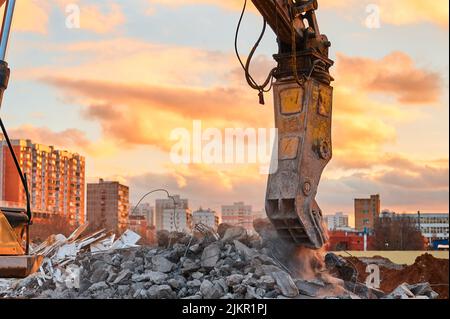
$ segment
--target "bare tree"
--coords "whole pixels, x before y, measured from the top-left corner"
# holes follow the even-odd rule
[[[379,250],[424,250],[426,247],[426,243],[425,239],[418,228],[414,219],[408,218],[401,216],[394,216],[392,217],[386,217],[380,218],[376,221],[374,229],[375,236],[374,239],[374,249]]]
[[[35,222],[30,228],[30,237],[33,242],[41,242],[47,239],[50,235],[62,234],[67,237],[77,228],[75,226],[71,226],[67,219],[63,216],[55,215],[50,218],[46,220],[40,220]]]

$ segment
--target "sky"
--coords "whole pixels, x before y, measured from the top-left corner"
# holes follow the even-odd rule
[[[0,112],[13,138],[29,138],[38,143],[52,145],[85,155],[87,182],[93,182],[101,178],[121,181],[130,187],[131,201],[135,202],[147,191],[163,187],[190,200],[191,208],[208,207],[219,210],[221,204],[243,201],[253,205],[255,210],[263,209],[267,175],[261,174],[257,164],[216,164],[200,163],[178,164],[172,161],[170,155],[176,141],[171,138],[175,129],[193,130],[193,121],[200,120],[204,129],[213,128],[223,132],[227,128],[270,128],[274,127],[272,95],[268,94],[266,106],[260,106],[255,92],[248,87],[234,53],[234,35],[243,0],[20,0],[17,4],[7,59],[13,74]],[[353,212],[353,198],[367,197],[371,194],[381,194],[382,208],[402,212],[448,212],[449,200],[449,81],[448,2],[444,0],[427,1],[417,0],[321,0],[317,14],[321,30],[333,42],[330,54],[335,63],[332,72],[334,78],[333,159],[324,172],[317,199],[324,213]],[[274,32],[268,30],[257,52],[251,71],[260,82],[274,65],[272,58],[277,49]],[[262,19],[251,4],[244,18],[239,45],[242,55],[246,56],[261,31]]]

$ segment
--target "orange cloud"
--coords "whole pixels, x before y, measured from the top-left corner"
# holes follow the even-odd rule
[[[45,45],[40,49],[44,51],[48,50],[62,53],[67,56],[82,57],[84,62],[70,66],[63,64],[55,66],[55,62],[50,66],[33,69],[15,70],[15,76],[30,79],[46,74],[57,77],[66,77],[68,73],[72,79],[98,80],[109,79],[115,83],[134,84],[169,85],[197,87],[217,86],[229,81],[230,77],[243,83],[242,71],[239,69],[239,76],[235,76],[236,63],[235,56],[230,53],[224,53],[217,51],[209,51],[187,47],[171,45],[162,45],[126,38],[115,38],[110,40],[96,41],[87,41],[61,45]],[[210,68],[214,64],[214,71]]]
[[[102,13],[102,11],[98,5],[85,5],[81,6],[81,28],[96,32],[97,33],[106,33],[114,31],[117,27],[125,22],[125,18],[123,14],[119,5],[114,3],[109,3],[109,11],[106,13]]]
[[[44,81],[59,88],[68,96],[84,105],[83,115],[88,119],[99,123],[105,137],[125,145],[154,145],[166,151],[174,145],[169,138],[172,130],[176,128],[192,128],[192,120],[201,119],[205,128],[212,127],[223,129],[229,127],[273,127],[273,112],[270,107],[262,108],[258,107],[255,94],[244,82],[242,72],[231,55],[180,47],[160,46],[122,39],[94,43],[88,42],[74,44],[65,48],[69,54],[85,54],[92,55],[90,62],[79,66],[32,70],[32,76],[45,76]],[[380,60],[350,57],[338,54],[335,89],[333,134],[335,154],[332,166],[345,169],[358,168],[370,168],[376,164],[387,144],[394,145],[398,137],[393,122],[400,123],[415,120],[421,113],[402,106],[403,102],[421,101],[436,102],[440,92],[440,78],[436,74],[417,68],[409,56],[403,53],[393,53]],[[255,61],[255,74],[259,79],[274,64],[269,58],[259,57]],[[369,95],[373,92],[395,97],[399,102],[391,103],[375,99]],[[384,84],[387,88],[380,88],[377,79],[384,75],[392,85]],[[419,87],[428,87],[428,91],[419,96],[410,82]],[[175,67],[172,61],[175,56],[181,57],[183,68]],[[215,65],[215,72],[211,74],[211,65]],[[206,76],[210,82],[201,83]],[[142,73],[142,69],[153,71]],[[408,80],[403,76],[408,73]]]
[[[97,33],[106,33],[114,31],[117,27],[125,22],[125,18],[119,5],[114,0],[109,0],[101,5],[95,4],[88,4],[81,0],[27,0],[25,1],[17,1],[14,20],[14,30],[24,32],[28,32],[46,34],[49,27],[50,13],[56,7],[61,16],[67,17],[66,9],[68,5],[78,5],[80,9],[80,28]]]
[[[15,15],[13,22],[13,30],[24,32],[28,32],[46,34],[48,26],[49,20],[49,12],[51,7],[49,1],[37,0],[30,0],[26,1],[16,1]]]
[[[82,81],[63,78],[46,78],[46,82],[56,86],[73,95],[81,97],[85,102],[84,117],[99,122],[105,135],[122,143],[136,145],[143,144],[156,145],[167,151],[174,144],[169,139],[171,131],[176,128],[192,128],[192,120],[201,119],[206,128],[211,127],[223,129],[229,127],[272,127],[270,116],[271,111],[267,109],[255,109],[256,99],[243,90],[228,88],[196,89],[191,88],[137,85],[136,86],[111,83],[100,81]],[[259,112],[261,116],[255,117],[255,112]]]
[[[67,148],[81,150],[85,149],[91,145],[91,142],[81,130],[75,129],[69,129],[59,132],[55,132],[45,127],[35,127],[31,125],[23,125],[9,130],[10,139],[32,139],[33,142],[48,145],[52,145],[56,147],[65,149]]]
[[[449,18],[449,2],[446,0],[423,1],[419,0],[397,0],[393,1],[387,0],[378,0],[378,2],[381,7],[381,19],[386,23],[397,25],[415,24],[423,22],[432,23],[448,28]]]
[[[411,57],[402,52],[394,52],[378,60],[359,57],[350,57],[343,54],[338,54],[338,58],[336,72],[336,80],[354,88],[361,89],[371,92],[395,96],[400,103],[417,104],[434,104],[438,102],[441,96],[442,86],[442,79],[439,73],[417,67]]]
[[[87,155],[99,159],[116,155],[119,150],[114,143],[109,140],[101,139],[94,141],[89,138],[85,132],[79,129],[69,128],[62,131],[54,131],[46,127],[38,127],[31,125],[24,125],[9,129],[9,134],[12,139],[30,139],[34,142],[46,145],[52,145],[59,149],[66,149],[72,152],[76,152],[85,156]]]
[[[447,0],[435,0],[431,1],[415,0],[379,0],[363,1],[363,6],[361,6],[361,0],[319,0],[319,9],[326,9],[337,10],[345,15],[351,12],[354,14],[356,10],[360,10],[363,17],[366,13],[363,11],[364,5],[375,4],[379,6],[381,15],[381,20],[385,23],[395,25],[405,25],[421,23],[429,23],[438,25],[442,27],[448,27],[449,11],[449,4]],[[240,10],[243,5],[243,0],[229,0],[225,1],[209,0],[174,0],[170,1],[162,0],[147,0],[151,6],[157,4],[172,7],[187,5],[203,4],[220,6],[227,9]],[[252,4],[249,11],[256,12]]]

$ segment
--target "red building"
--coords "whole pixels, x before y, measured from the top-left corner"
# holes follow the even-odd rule
[[[129,217],[129,229],[135,232],[141,236],[145,242],[145,243],[149,244],[156,243],[156,230],[154,226],[148,224],[148,222],[145,215],[132,215],[130,216]]]
[[[141,215],[133,215],[129,216],[129,229],[137,233],[143,237],[146,237],[147,227],[148,224],[145,216]]]
[[[356,231],[343,231],[340,230],[336,231],[330,231],[329,234],[330,238],[328,243],[325,248],[329,251],[341,251],[345,250],[350,251],[364,251],[364,233]],[[373,236],[367,235],[367,250],[372,250]]]

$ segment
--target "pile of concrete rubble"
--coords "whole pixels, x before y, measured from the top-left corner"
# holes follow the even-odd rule
[[[177,298],[192,299],[284,299],[288,298],[301,299],[318,298],[349,299],[388,298],[437,298],[436,294],[426,283],[413,286],[402,285],[389,295],[357,282],[354,270],[343,258],[329,253],[324,261],[311,258],[305,262],[302,254],[296,254],[294,248],[276,238],[276,234],[267,221],[261,221],[256,227],[260,235],[249,236],[244,228],[221,224],[217,233],[206,228],[198,229],[196,236],[179,233],[158,232],[158,247],[136,246],[140,236],[128,230],[122,237],[115,241],[113,235],[101,232],[77,240],[83,230],[79,230],[68,238],[58,236],[34,249],[46,256],[41,271],[22,280],[0,280],[0,298],[106,298],[173,299]]]

